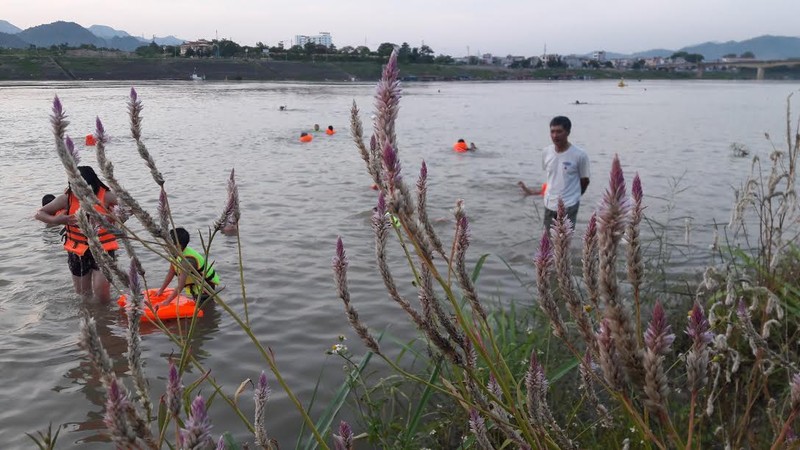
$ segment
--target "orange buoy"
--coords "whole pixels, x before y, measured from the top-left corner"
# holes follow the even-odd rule
[[[457,142],[453,145],[453,150],[460,153],[467,152],[469,149],[468,145],[462,140]]]
[[[95,146],[96,144],[96,140],[93,134],[87,134],[85,138],[85,145],[88,146]]]
[[[300,142],[302,142],[307,143],[305,142],[310,142],[313,140],[313,136],[310,134],[301,134],[300,138]]]
[[[180,294],[167,304],[160,304],[165,300],[174,292],[174,289],[168,288],[159,296],[157,296],[158,289],[150,289],[143,292],[146,300],[149,304],[145,303],[143,314],[141,321],[147,321],[156,322],[156,317],[160,318],[162,321],[180,318],[190,318],[194,315],[196,307],[196,303],[193,299],[182,294]],[[126,307],[126,295],[121,295],[117,302],[120,307]],[[197,313],[197,317],[203,317],[204,312],[198,308]]]

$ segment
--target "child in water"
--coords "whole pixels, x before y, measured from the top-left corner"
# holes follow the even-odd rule
[[[156,296],[162,295],[177,273],[178,281],[177,288],[160,304],[168,304],[184,290],[196,300],[202,302],[211,296],[204,291],[202,281],[196,279],[195,271],[204,277],[212,291],[220,284],[219,276],[212,267],[213,262],[208,264],[203,255],[188,246],[190,235],[184,228],[180,227],[170,231],[173,242],[182,252],[182,257],[177,261],[182,265],[187,264],[195,270],[184,268],[171,264],[164,281]]]

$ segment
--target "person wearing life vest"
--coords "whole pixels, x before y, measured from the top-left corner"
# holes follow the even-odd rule
[[[326,130],[326,134],[330,136],[331,135],[335,134],[336,132],[333,127],[332,125],[329,125]]]
[[[156,296],[160,296],[172,281],[177,273],[178,277],[177,287],[161,304],[168,304],[173,300],[183,291],[192,296],[196,300],[202,302],[211,297],[210,292],[206,289],[215,290],[220,283],[220,279],[213,267],[213,262],[209,263],[203,255],[192,248],[188,246],[190,235],[186,229],[180,227],[170,231],[173,242],[182,252],[182,256],[178,260],[179,266],[171,264],[164,281]],[[204,288],[204,280],[209,286]],[[197,274],[205,279],[198,279]]]
[[[464,139],[459,139],[453,146],[453,150],[459,153],[464,153],[468,151],[469,151],[469,147],[465,141]]]
[[[68,263],[76,292],[82,295],[93,295],[102,302],[107,302],[110,298],[110,285],[109,280],[105,278],[89,248],[87,237],[78,226],[76,217],[80,204],[70,186],[64,193],[56,197],[37,211],[35,218],[45,223],[53,225],[61,225],[65,227],[64,248],[68,253]],[[117,197],[98,177],[92,168],[88,166],[79,166],[78,168],[83,178],[92,189],[99,202],[94,208],[101,214],[107,215],[109,210],[117,203]],[[105,228],[100,228],[96,230],[103,249],[113,257],[119,247],[116,236]]]
[[[300,142],[301,142],[305,143],[310,142],[313,140],[313,136],[310,134],[305,132],[301,132],[300,137]]]

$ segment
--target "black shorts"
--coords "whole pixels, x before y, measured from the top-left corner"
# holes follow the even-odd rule
[[[74,253],[68,252],[68,266],[73,276],[82,277],[94,270],[100,270],[90,250],[87,250],[83,256],[80,256]],[[115,251],[109,251],[108,253],[113,259],[115,256]]]

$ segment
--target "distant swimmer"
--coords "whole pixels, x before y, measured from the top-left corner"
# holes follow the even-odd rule
[[[301,142],[305,143],[310,142],[313,140],[313,136],[310,134],[305,132],[301,132],[300,137],[300,142]]]
[[[326,130],[326,134],[328,135],[332,135],[336,133],[332,125],[329,125]]]
[[[476,151],[478,149],[474,142],[470,142],[469,149],[469,151]]]
[[[284,111],[286,110],[286,106],[285,105],[281,105],[280,107],[279,105],[279,109],[280,111]]]
[[[320,131],[320,127],[319,124],[314,124],[313,131],[314,133],[315,131],[315,133]]]
[[[453,145],[453,149],[455,152],[462,153],[469,151],[469,147],[465,141],[464,139],[460,139],[454,144]]]

